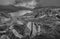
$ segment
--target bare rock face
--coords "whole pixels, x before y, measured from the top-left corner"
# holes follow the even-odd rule
[[[50,1],[46,0],[47,1],[43,0],[44,1],[41,0],[37,2],[36,1],[38,0],[12,0],[14,1],[10,0],[3,0],[5,1],[1,0],[0,1],[0,3],[3,5],[0,5],[0,39],[60,39],[60,8],[59,8],[55,6],[59,6],[55,4],[57,4],[56,0],[48,0]],[[41,3],[43,5],[40,6]],[[5,2],[5,3],[2,2],[6,1]],[[38,5],[36,5],[37,3]],[[51,6],[52,5],[54,6]],[[44,7],[41,7],[42,6]]]

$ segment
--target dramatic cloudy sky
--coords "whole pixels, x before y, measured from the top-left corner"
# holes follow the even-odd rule
[[[60,0],[40,0],[40,4],[44,6],[48,6],[46,5],[51,6],[51,5],[54,6],[60,6]],[[4,3],[8,4],[8,1],[7,3],[8,0],[0,0],[0,4],[6,4]]]
[[[10,1],[12,0],[0,0],[0,5],[3,4],[1,5],[8,4],[9,4],[8,1],[13,2],[15,0]]]
[[[50,5],[55,6],[60,6],[60,0],[40,0],[40,4],[44,5],[42,6],[48,6],[46,5],[52,6]]]

